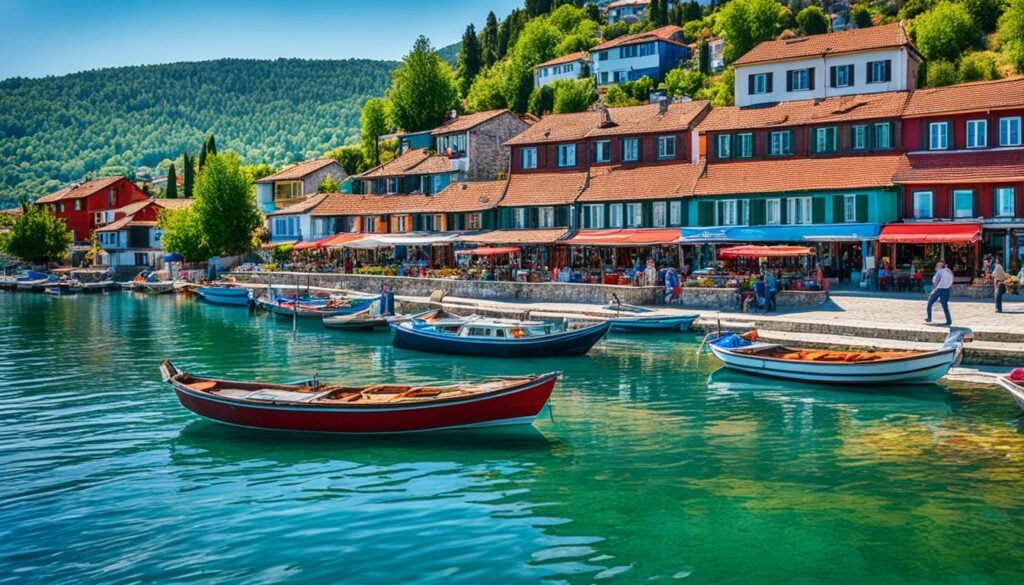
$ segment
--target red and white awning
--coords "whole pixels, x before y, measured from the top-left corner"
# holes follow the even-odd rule
[[[975,223],[937,223],[907,223],[889,224],[883,227],[879,237],[880,243],[929,244],[975,243],[981,239],[981,224]]]

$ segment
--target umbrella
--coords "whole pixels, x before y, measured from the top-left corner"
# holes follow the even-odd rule
[[[184,257],[178,253],[172,253],[164,255],[163,259],[166,262],[180,262],[184,261]]]

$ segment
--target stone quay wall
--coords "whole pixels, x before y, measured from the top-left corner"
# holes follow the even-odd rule
[[[738,302],[739,296],[734,288],[706,288],[693,287],[681,289],[681,306],[700,308],[738,308]],[[776,306],[781,307],[800,307],[818,305],[827,301],[827,294],[822,291],[780,291],[776,297]]]
[[[558,283],[538,283],[483,281],[345,274],[278,272],[255,273],[237,272],[232,274],[238,282],[276,286],[329,288],[349,290],[373,294],[379,292],[382,286],[389,286],[398,296],[428,297],[438,290],[443,291],[447,296],[480,299],[504,299],[543,302],[586,303],[597,304],[609,302],[614,293],[623,304],[650,305],[659,301],[664,289],[660,287],[645,287]]]

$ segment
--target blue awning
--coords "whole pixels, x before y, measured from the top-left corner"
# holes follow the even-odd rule
[[[735,226],[696,228],[681,228],[681,244],[713,243],[786,242],[847,241],[876,240],[881,230],[880,224],[866,224],[795,225],[761,226]]]

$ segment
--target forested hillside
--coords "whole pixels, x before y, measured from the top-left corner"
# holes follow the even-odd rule
[[[90,173],[130,171],[136,167],[157,167],[162,160],[177,158],[185,147],[195,150],[209,131],[215,133],[220,148],[238,152],[247,162],[280,165],[319,155],[342,144],[358,142],[360,109],[367,98],[384,94],[397,63],[366,60],[230,60],[104,69],[41,79],[13,78],[0,82],[0,207],[24,196],[35,198]]]

